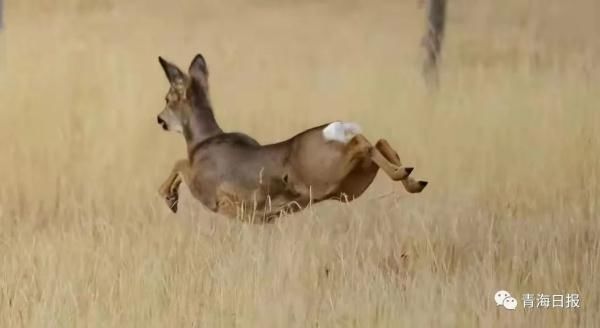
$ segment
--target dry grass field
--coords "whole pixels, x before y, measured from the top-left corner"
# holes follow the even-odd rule
[[[514,0],[450,1],[441,85],[436,97],[429,97],[420,74],[422,53],[419,43],[424,30],[424,12],[417,0],[229,1],[6,0],[6,27],[0,41],[0,327],[600,327],[600,97],[600,4],[595,0]],[[278,141],[311,126],[338,119],[359,121],[369,138],[387,137],[406,163],[416,167],[413,176],[431,181],[423,194],[410,195],[380,173],[370,191],[351,204],[324,202],[269,226],[243,225],[210,213],[193,200],[184,186],[178,215],[171,214],[156,192],[175,160],[186,155],[182,136],[164,132],[156,123],[168,85],[157,59],[160,54],[185,68],[198,51],[205,55],[211,72],[211,90],[217,118],[224,129],[243,131],[265,143]],[[580,294],[580,309],[524,309],[521,298],[524,293]],[[492,296],[499,289],[509,290],[520,303],[515,312],[497,308]]]

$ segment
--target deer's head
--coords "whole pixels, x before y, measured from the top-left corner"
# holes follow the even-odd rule
[[[162,126],[164,130],[184,133],[195,111],[210,110],[210,104],[208,96],[208,71],[206,62],[204,58],[201,54],[197,54],[192,61],[188,70],[188,74],[183,73],[177,66],[159,56],[159,61],[163,69],[170,84],[170,86],[165,98],[166,104],[163,110],[158,114],[157,119],[158,124]]]

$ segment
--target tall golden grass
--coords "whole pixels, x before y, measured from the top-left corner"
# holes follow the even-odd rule
[[[419,39],[424,31],[423,12],[416,1],[198,1],[12,0],[6,4],[6,27],[0,45],[0,327],[596,327],[600,322],[600,245],[599,232],[600,167],[599,60],[599,6],[597,0],[450,1],[440,93],[430,97],[421,79]],[[322,203],[270,226],[242,225],[207,212],[184,191],[180,213],[172,215],[156,192],[175,160],[186,156],[182,137],[163,132],[155,121],[168,86],[156,58],[159,54],[185,67],[198,51],[208,59],[216,116],[224,129],[244,131],[264,143],[275,142],[311,126],[340,118],[360,122],[369,138],[385,137],[397,148],[404,162],[417,167],[413,174],[431,182],[423,194],[410,195],[381,175],[366,195],[351,204]],[[580,309],[523,309],[521,295],[579,293]],[[498,288],[510,291],[520,304],[516,311],[499,310],[492,297]]]

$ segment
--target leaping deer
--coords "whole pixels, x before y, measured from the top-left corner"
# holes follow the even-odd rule
[[[181,183],[185,182],[194,197],[210,210],[228,217],[256,223],[269,222],[283,214],[299,211],[309,204],[329,200],[352,201],[361,195],[371,184],[380,168],[394,181],[401,181],[406,191],[413,193],[421,192],[428,183],[424,181],[418,181],[409,176],[414,168],[402,166],[400,158],[385,139],[381,139],[373,146],[362,134],[358,123],[336,121],[311,128],[283,141],[263,146],[246,134],[234,132],[224,132],[216,122],[209,97],[208,67],[202,54],[197,54],[190,64],[187,75],[176,66],[159,56],[159,61],[170,84],[164,110],[157,116],[157,120],[164,130],[182,133],[186,140],[188,158],[176,162],[169,176],[158,191],[173,212],[177,212],[178,192]]]

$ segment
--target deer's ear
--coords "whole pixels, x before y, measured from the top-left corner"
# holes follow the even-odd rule
[[[192,61],[189,68],[189,75],[193,78],[202,77],[207,78],[208,76],[208,69],[206,61],[202,54],[197,54]]]
[[[184,80],[185,75],[184,74],[178,67],[159,56],[158,58],[161,65],[165,73],[167,78],[172,85],[183,80]]]
[[[190,65],[188,73],[191,79],[191,87],[194,92],[201,94],[205,97],[208,95],[208,71],[207,64],[205,59],[202,54],[197,54],[192,61]]]

